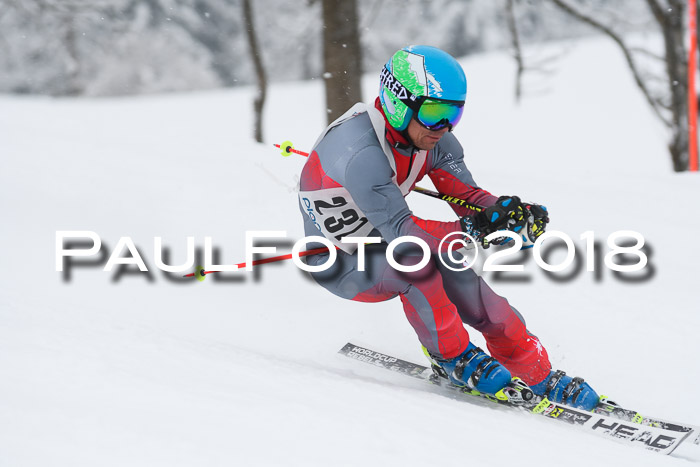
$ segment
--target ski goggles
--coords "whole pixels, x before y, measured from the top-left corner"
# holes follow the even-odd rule
[[[432,131],[440,130],[446,127],[454,128],[460,120],[463,114],[464,106],[464,102],[445,101],[437,99],[425,98],[421,104],[417,112],[415,112],[415,119],[424,127]]]

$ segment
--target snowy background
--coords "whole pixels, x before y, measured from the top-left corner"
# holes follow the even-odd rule
[[[249,52],[241,0],[0,0],[0,70],[0,92],[58,95],[123,95],[194,90],[245,85],[255,83],[255,74]],[[390,55],[408,43],[434,45],[458,56],[511,45],[504,0],[356,0],[364,70],[379,70]],[[322,2],[318,0],[256,0],[251,3],[263,62],[271,81],[290,81],[319,79],[325,71],[322,61]],[[593,30],[560,10],[548,0],[514,0],[514,13],[521,42],[528,50],[525,64],[531,68],[541,68],[548,57],[537,54],[536,46],[544,42],[590,35]],[[636,0],[580,0],[577,4],[600,20],[612,25],[617,32],[644,34],[659,32],[647,3]]]
[[[225,263],[243,262],[245,230],[287,230],[289,242],[278,245],[283,253],[304,233],[293,187],[305,161],[302,157],[283,158],[271,144],[255,144],[250,136],[252,88],[128,98],[72,99],[0,96],[0,239],[3,265],[0,280],[0,466],[373,465],[600,465],[677,466],[700,462],[699,446],[682,446],[670,457],[631,448],[535,417],[462,402],[412,380],[345,359],[335,353],[348,341],[420,363],[425,358],[397,300],[376,304],[356,303],[333,297],[288,262],[264,266],[255,273],[234,273],[200,282],[162,273],[155,268],[152,237],[162,236],[173,264],[185,261],[185,237],[195,236],[197,248],[211,235]],[[553,228],[568,233],[583,252],[582,232],[593,230],[606,253],[605,238],[616,230],[637,230],[651,247],[652,277],[637,283],[622,281],[601,265],[600,279],[583,269],[563,283],[547,278],[530,260],[526,264],[527,283],[491,279],[492,286],[524,314],[530,328],[547,346],[554,366],[586,378],[600,392],[649,415],[700,425],[700,407],[697,402],[700,317],[698,310],[698,176],[671,172],[664,133],[638,92],[616,48],[605,38],[553,45],[552,53],[567,49],[545,84],[546,92],[527,96],[519,106],[512,101],[514,65],[507,52],[484,53],[461,60],[470,82],[465,117],[455,130],[477,182],[495,194],[515,194],[550,207]],[[320,82],[289,82],[272,85],[264,121],[269,142],[292,140],[298,149],[308,150],[324,126],[323,90]],[[90,230],[99,233],[107,256],[122,235],[132,237],[152,273],[101,271],[104,261],[72,268],[70,277],[55,271],[55,231]],[[443,202],[410,194],[407,200],[418,216],[451,221],[455,216]],[[367,102],[374,99],[378,78],[372,71],[363,82]]]

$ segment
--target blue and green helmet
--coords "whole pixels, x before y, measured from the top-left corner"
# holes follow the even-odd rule
[[[425,127],[432,130],[439,130],[447,126],[451,129],[456,125],[461,117],[467,90],[466,76],[460,64],[449,54],[437,48],[429,46],[408,46],[396,52],[383,68],[380,78],[380,100],[383,111],[390,125],[398,131],[406,130],[411,119],[414,118]]]

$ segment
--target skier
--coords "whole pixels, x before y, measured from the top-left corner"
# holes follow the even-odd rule
[[[463,160],[463,149],[451,131],[461,118],[467,89],[465,73],[453,56],[431,46],[409,46],[394,53],[381,72],[379,95],[373,106],[358,103],[326,129],[314,146],[300,176],[299,195],[306,236],[323,235],[340,249],[337,260],[328,270],[311,273],[314,280],[337,296],[361,302],[379,302],[399,296],[406,314],[435,370],[454,384],[502,398],[510,398],[508,390],[525,381],[536,395],[591,411],[599,402],[598,394],[581,378],[572,378],[561,371],[553,371],[547,353],[537,337],[529,332],[520,313],[494,291],[472,269],[456,272],[439,262],[439,241],[450,232],[465,232],[482,242],[487,234],[504,229],[518,231],[529,226],[541,234],[548,220],[546,207],[522,203],[517,196],[495,196],[477,186]],[[439,191],[488,208],[481,212],[451,204],[460,220],[451,222],[425,220],[414,216],[403,198],[426,174]],[[416,272],[399,272],[389,264],[385,254],[388,243],[401,236],[417,236],[429,245],[432,257],[428,264]],[[417,265],[423,254],[406,242],[394,251],[395,260],[404,265]],[[491,357],[472,344],[463,323],[483,333]],[[360,245],[365,240],[345,244],[341,238],[383,237],[382,243]],[[307,256],[307,265],[315,266],[325,263],[329,253]],[[364,270],[360,266],[359,247],[364,247]],[[309,249],[323,245],[309,243]]]

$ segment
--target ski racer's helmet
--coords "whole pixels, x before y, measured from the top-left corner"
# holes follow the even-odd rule
[[[418,45],[405,47],[394,54],[384,67],[381,74],[379,95],[382,109],[390,125],[398,131],[405,131],[412,117],[425,127],[432,130],[438,130],[448,126],[452,129],[460,120],[462,113],[467,90],[466,76],[460,64],[449,54],[435,47]]]

